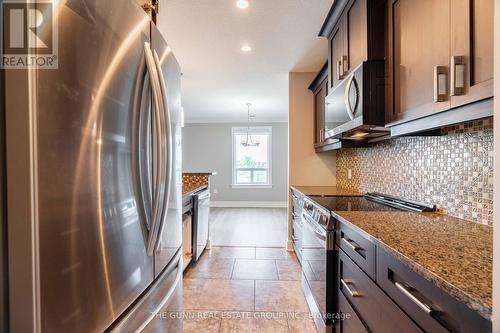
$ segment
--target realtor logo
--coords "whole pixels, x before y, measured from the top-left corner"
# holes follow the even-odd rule
[[[1,34],[2,40],[0,52],[1,56],[1,67],[7,69],[45,68],[54,69],[58,67],[57,46],[57,23],[54,14],[54,5],[52,0],[3,0],[1,6]]]

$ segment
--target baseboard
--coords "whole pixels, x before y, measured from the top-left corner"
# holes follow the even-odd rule
[[[287,202],[280,202],[260,201],[211,201],[210,207],[223,207],[246,208],[287,208]]]

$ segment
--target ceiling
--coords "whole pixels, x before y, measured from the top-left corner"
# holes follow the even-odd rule
[[[158,24],[182,67],[182,96],[186,122],[235,122],[246,121],[246,102],[252,102],[252,112],[256,114],[256,122],[287,121],[288,113],[288,73],[292,71],[299,72],[317,72],[326,61],[327,51],[327,40],[316,36],[334,0],[249,0],[249,8],[239,9],[236,5],[236,0],[163,0],[161,6]],[[252,51],[247,53],[240,50],[243,44],[251,45]]]

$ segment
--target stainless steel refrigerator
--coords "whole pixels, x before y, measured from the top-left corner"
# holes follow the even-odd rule
[[[161,331],[182,332],[182,317],[171,313],[182,312],[181,199],[182,180],[180,114],[180,67],[162,35],[134,0],[67,0],[54,2],[58,25],[58,69],[9,69],[4,71],[3,114],[5,118],[6,178],[7,232],[6,280],[9,332],[44,332]],[[0,296],[5,294],[0,287]]]

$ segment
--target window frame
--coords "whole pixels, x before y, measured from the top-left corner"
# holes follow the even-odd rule
[[[246,134],[248,127],[232,127],[231,137],[232,143],[232,183],[231,188],[252,188],[269,189],[273,187],[272,182],[272,126],[250,126],[250,133],[254,135],[268,135],[267,159],[268,157],[267,179],[267,183],[247,183],[243,184],[237,183],[237,178],[236,157],[236,135]]]

